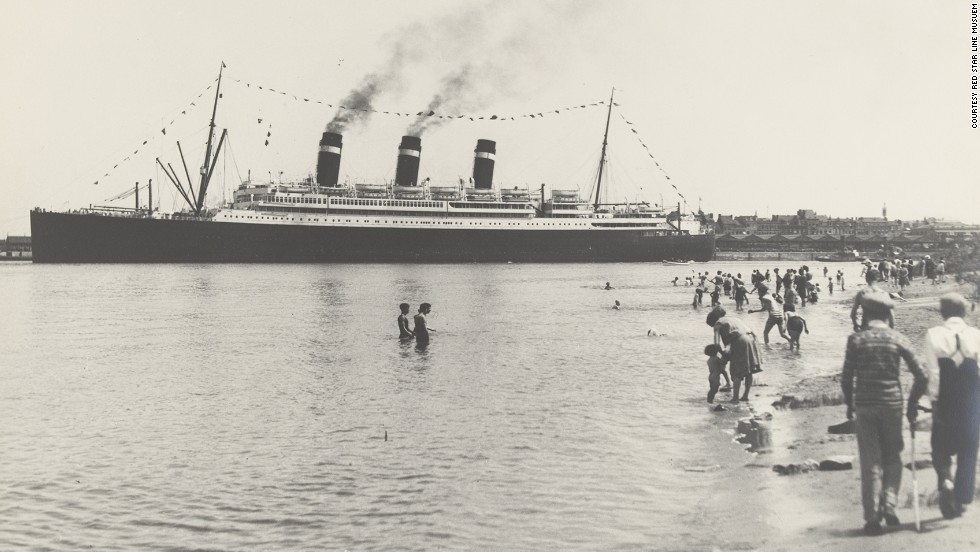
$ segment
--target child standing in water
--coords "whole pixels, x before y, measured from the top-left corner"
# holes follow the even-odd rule
[[[729,359],[717,344],[708,344],[704,350],[704,354],[708,356],[707,363],[709,370],[709,374],[708,378],[709,384],[709,390],[707,396],[707,402],[710,404],[714,402],[714,398],[720,387],[720,379],[723,374],[728,381],[728,377],[725,367]]]
[[[715,286],[714,290],[710,293],[711,301],[711,306],[720,305],[720,297],[721,289],[719,286]]]
[[[786,313],[787,318],[786,321],[787,331],[790,337],[789,342],[790,351],[795,346],[796,350],[800,351],[800,338],[803,333],[809,334],[809,332],[805,319],[800,316],[793,310]]]
[[[736,305],[736,310],[741,311],[743,306],[747,300],[748,296],[746,288],[742,285],[736,285],[734,293],[734,297]]]
[[[413,338],[415,336],[414,332],[409,329],[408,315],[410,306],[408,303],[400,303],[400,314],[398,317],[399,339],[405,340]]]

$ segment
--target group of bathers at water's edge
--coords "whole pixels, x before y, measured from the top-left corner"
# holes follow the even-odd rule
[[[741,319],[728,316],[721,304],[722,296],[734,300],[736,312],[748,305],[753,294],[757,294],[760,306],[756,309],[748,309],[747,313],[766,312],[767,318],[763,334],[765,344],[769,344],[769,334],[774,327],[778,329],[780,337],[788,341],[790,349],[799,351],[801,335],[810,333],[806,321],[796,310],[798,302],[801,306],[819,302],[820,286],[813,281],[813,275],[808,266],[804,265],[797,269],[787,269],[782,275],[778,268],[771,271],[753,270],[749,280],[752,287],[748,288],[740,273],[733,275],[720,270],[713,276],[708,272],[686,277],[686,285],[696,286],[692,306],[697,309],[702,305],[703,296],[709,285],[714,288],[710,293],[712,308],[705,321],[714,330],[714,341],[705,347],[704,354],[708,357],[709,381],[708,402],[713,404],[716,392],[732,390],[732,402],[748,401],[754,373],[761,372],[762,359],[757,346],[755,332]],[[838,289],[844,289],[844,272],[839,270],[835,276]],[[828,277],[828,288],[832,295],[835,278]],[[775,290],[771,294],[769,285],[775,280]],[[726,387],[719,387],[722,376],[726,382]],[[673,285],[678,285],[679,278],[674,278]],[[724,367],[729,364],[730,377]],[[828,273],[826,266],[823,271],[826,277]]]
[[[862,274],[867,284],[854,297],[851,313],[854,332],[848,338],[840,381],[849,420],[853,420],[861,468],[861,490],[865,535],[882,535],[882,523],[894,527],[901,525],[896,512],[902,473],[902,417],[904,402],[898,371],[903,360],[914,379],[905,410],[913,440],[918,410],[932,411],[932,463],[937,475],[940,512],[945,519],[960,517],[974,498],[977,453],[980,442],[980,331],[965,323],[970,304],[960,293],[945,293],[938,302],[944,323],[927,331],[925,351],[919,356],[906,337],[894,329],[894,301],[904,301],[903,290],[909,284],[916,265],[899,259],[895,261],[865,262]],[[733,391],[732,402],[747,400],[753,374],[762,370],[754,334],[741,319],[726,316],[719,299],[720,290],[733,290],[738,311],[748,296],[740,277],[719,273],[712,279],[715,289],[706,323],[714,329],[715,341],[704,348],[709,369],[708,403],[712,403],[723,375]],[[777,292],[769,294],[770,275],[753,271],[751,281],[762,306],[747,312],[768,312],[764,335],[766,344],[773,325],[779,328],[780,335],[799,351],[800,332],[809,333],[805,320],[795,314],[796,299],[817,303],[819,291],[807,266],[777,277]],[[932,263],[928,256],[923,260],[921,275],[938,285],[945,283],[945,262]],[[932,408],[920,407],[919,399],[928,395]],[[838,270],[836,282],[844,290],[843,273]],[[725,363],[730,363],[731,379],[725,372]],[[707,279],[706,275],[699,275],[699,288]],[[899,292],[886,290],[889,285],[899,286]],[[920,523],[916,497],[916,529]],[[828,278],[828,289],[832,289],[835,279]],[[777,303],[783,303],[782,313],[778,313]],[[952,458],[956,456],[956,470],[952,469]],[[696,294],[694,307],[701,305]],[[745,393],[738,393],[744,382]]]

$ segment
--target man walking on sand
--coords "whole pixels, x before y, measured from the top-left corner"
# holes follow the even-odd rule
[[[856,431],[861,469],[861,489],[866,535],[882,535],[881,519],[892,527],[900,523],[895,511],[903,468],[900,454],[903,448],[902,429],[902,412],[903,400],[899,374],[902,359],[915,379],[908,400],[908,415],[910,422],[915,420],[915,405],[926,390],[928,378],[915,357],[909,339],[887,325],[894,302],[884,293],[869,293],[864,297],[863,307],[867,328],[852,334],[848,339],[841,379],[841,385],[849,419],[856,419]]]
[[[942,515],[948,519],[959,517],[973,500],[978,446],[980,442],[980,378],[978,374],[978,361],[980,357],[980,330],[967,325],[964,320],[970,303],[959,293],[947,293],[940,298],[940,311],[945,323],[928,330],[926,337],[925,361],[929,374],[929,394],[933,407],[933,424],[931,440],[933,465],[937,473],[939,485],[939,504]],[[951,472],[952,455],[957,457],[955,480]]]
[[[870,295],[887,294],[887,292],[879,286],[880,274],[876,269],[867,270],[866,279],[868,286],[858,291],[854,298],[850,315],[855,332],[866,329],[868,320],[866,314],[862,318],[862,322],[858,323],[858,314],[862,309],[865,298]],[[890,327],[894,328],[894,317],[891,309],[889,309],[887,322]]]

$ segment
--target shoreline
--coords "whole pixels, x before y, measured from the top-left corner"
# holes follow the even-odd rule
[[[916,471],[922,534],[915,533],[911,470],[904,469],[898,504],[899,527],[889,528],[879,537],[864,536],[860,490],[860,473],[855,436],[851,434],[836,435],[828,433],[828,427],[847,421],[837,371],[807,378],[794,378],[774,387],[763,387],[753,396],[749,410],[766,434],[759,436],[767,450],[756,453],[746,467],[769,467],[759,471],[762,487],[771,491],[776,504],[771,508],[772,517],[765,522],[773,528],[773,536],[760,546],[767,550],[799,550],[855,549],[869,545],[887,547],[894,552],[918,552],[923,548],[953,550],[976,549],[980,542],[980,514],[975,504],[961,518],[945,520],[936,506],[937,478],[930,464]],[[938,296],[949,291],[964,291],[959,285],[949,282],[942,285],[914,285],[906,290],[906,301],[896,306],[896,328],[910,339],[918,352],[922,351],[926,330],[943,322],[938,310]],[[801,465],[812,459],[817,462],[836,456],[852,457],[852,469],[837,471],[809,471],[788,475],[780,475],[771,470],[774,465]],[[915,448],[917,462],[930,459],[931,417],[923,412],[917,424]],[[908,466],[910,460],[909,428],[904,421],[902,462]],[[840,294],[829,302],[842,306],[850,304],[854,293]],[[903,365],[903,392],[907,398],[911,377]],[[968,314],[967,323],[976,326],[980,320],[980,309]],[[749,427],[743,418],[736,433]],[[753,435],[739,441],[753,440]]]

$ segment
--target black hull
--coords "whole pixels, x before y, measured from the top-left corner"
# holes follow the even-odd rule
[[[521,230],[357,227],[255,224],[186,220],[158,219],[31,211],[33,263],[216,263],[453,262],[646,262],[680,258],[706,262],[714,256],[715,235],[654,235],[641,229],[619,230]]]

